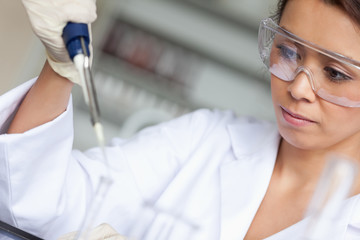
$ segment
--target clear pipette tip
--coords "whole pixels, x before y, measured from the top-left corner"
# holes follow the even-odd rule
[[[105,198],[108,191],[113,181],[112,180],[110,172],[110,168],[107,157],[105,149],[105,137],[103,127],[100,121],[99,111],[91,72],[90,70],[89,57],[82,54],[78,54],[78,55],[74,57],[74,63],[79,72],[82,85],[83,93],[86,104],[89,106],[91,121],[103,158],[103,162],[106,170],[106,175],[102,176],[100,180],[96,191],[85,216],[75,239],[87,240],[89,236],[88,235],[90,231],[93,227],[96,217],[99,213],[102,203]]]
[[[336,225],[336,220],[338,215],[341,211],[341,207],[344,202],[350,195],[353,189],[354,182],[358,173],[359,166],[357,162],[339,155],[331,155],[320,179],[312,199],[307,210],[306,217],[309,217],[309,221],[306,229],[303,235],[303,240],[308,240],[329,239],[327,234],[332,227]]]

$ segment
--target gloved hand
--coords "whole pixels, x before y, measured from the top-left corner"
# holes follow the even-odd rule
[[[68,21],[89,24],[96,20],[96,7],[95,0],[22,0],[30,20],[34,33],[37,35],[44,45],[46,49],[47,58],[49,63],[55,72],[64,77],[67,78],[75,83],[80,84],[80,77],[77,70],[69,57],[69,56],[62,38],[62,32]],[[92,51],[91,43],[89,44],[90,52]]]
[[[110,225],[106,224],[102,224],[91,230],[88,236],[88,240],[126,240],[126,238],[118,234]],[[58,240],[73,240],[76,236],[77,232],[73,232],[68,234],[67,234],[59,238]]]

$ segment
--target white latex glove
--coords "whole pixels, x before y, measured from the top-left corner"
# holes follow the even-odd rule
[[[126,238],[118,234],[110,225],[106,224],[102,224],[92,230],[91,231],[89,235],[87,240],[126,240]],[[74,232],[67,234],[59,238],[58,240],[74,240],[74,239],[76,236],[77,232]]]
[[[96,0],[22,0],[30,20],[34,32],[39,38],[45,46],[48,60],[53,70],[62,76],[69,79],[75,83],[80,84],[80,79],[79,74],[69,56],[62,38],[62,33],[64,28],[69,21],[73,22],[91,24],[96,18]],[[90,53],[92,49],[91,42],[90,44]]]

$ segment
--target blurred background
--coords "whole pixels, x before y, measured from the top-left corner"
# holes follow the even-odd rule
[[[200,108],[232,109],[239,116],[252,116],[263,119],[274,120],[270,91],[269,77],[258,55],[257,46],[257,32],[260,20],[273,14],[277,0],[113,0],[98,0],[98,18],[92,27],[94,54],[93,69],[104,127],[107,140],[115,136],[126,138],[131,136],[142,128],[174,118]],[[38,75],[45,60],[44,49],[32,32],[20,0],[0,0],[0,25],[1,37],[0,51],[2,55],[0,65],[2,76],[0,83],[0,94]],[[79,87],[73,89],[75,138],[74,147],[82,150],[97,145],[90,123],[87,108],[82,99],[82,93]]]

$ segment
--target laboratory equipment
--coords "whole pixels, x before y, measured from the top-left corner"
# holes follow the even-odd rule
[[[111,185],[112,181],[110,176],[110,172],[107,160],[105,148],[105,140],[103,128],[101,123],[98,103],[90,65],[90,53],[89,48],[90,38],[87,24],[69,22],[63,30],[63,38],[70,57],[73,61],[79,73],[85,101],[88,105],[92,124],[101,150],[103,155],[103,160],[107,170],[106,175],[101,177],[99,184],[83,221],[80,229],[75,239],[87,239],[87,233],[93,226],[93,222],[99,211],[102,203]]]
[[[158,207],[154,202],[144,201],[137,217],[137,221],[133,225],[128,236],[128,240],[181,240],[185,239],[189,240],[194,239],[195,234],[199,230],[199,226],[188,219],[181,214],[175,212],[177,211],[165,210],[164,208]]]
[[[20,229],[10,225],[4,222],[0,221],[0,240],[43,240],[31,234]]]
[[[92,124],[94,128],[96,136],[100,145],[103,150],[104,147],[104,135],[102,125],[100,121],[100,116],[98,103],[94,84],[91,72],[90,65],[89,37],[88,26],[85,24],[73,23],[69,22],[64,29],[63,38],[67,48],[70,56],[79,72],[85,101],[89,107],[90,115]],[[104,154],[104,161],[106,161],[106,157]]]
[[[306,217],[309,217],[309,221],[303,237],[304,240],[331,239],[331,236],[326,236],[332,226],[336,226],[337,222],[337,217],[341,210],[342,205],[346,199],[350,196],[354,182],[358,173],[358,164],[353,160],[337,155],[330,156],[326,166],[320,179],[312,199],[307,209]]]

